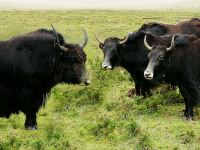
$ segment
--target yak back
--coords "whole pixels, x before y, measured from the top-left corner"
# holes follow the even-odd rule
[[[174,24],[165,24],[161,23],[151,22],[147,24],[143,24],[141,28],[137,31],[142,32],[149,32],[156,35],[160,36],[168,34],[180,33],[185,34],[192,34],[198,37],[200,37],[200,19],[198,18],[192,18],[192,19],[179,22],[178,23],[173,25]]]
[[[12,38],[6,41],[4,41],[0,42],[0,68],[1,72],[0,77],[0,82],[2,82],[7,81],[5,82],[11,81],[16,82],[15,79],[18,79],[19,83],[22,80],[27,80],[30,78],[45,77],[44,75],[47,74],[48,70],[47,69],[50,62],[49,61],[55,56],[57,52],[54,45],[55,40],[55,36],[51,30],[41,29],[40,29],[33,32],[18,36]],[[64,44],[64,38],[59,33],[58,37],[59,35],[60,44]]]

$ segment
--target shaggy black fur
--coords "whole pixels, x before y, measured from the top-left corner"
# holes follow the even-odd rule
[[[190,34],[194,34],[195,36],[199,36],[200,34],[200,23],[199,19],[192,19],[190,20],[184,21],[174,25],[155,23],[144,24],[138,31],[132,33],[129,37],[127,42],[123,44],[119,44],[119,43],[122,39],[117,38],[113,37],[112,38],[108,38],[102,43],[98,46],[103,50],[104,56],[104,62],[102,63],[106,63],[114,68],[115,67],[120,66],[124,68],[129,72],[135,83],[136,95],[143,95],[145,98],[145,95],[149,93],[151,88],[155,86],[158,83],[164,79],[160,76],[151,81],[146,80],[143,75],[143,73],[148,63],[148,55],[149,51],[144,47],[144,33],[149,32],[150,32],[156,35],[161,35],[179,33]]]
[[[11,38],[10,40],[0,42],[0,98],[0,117],[9,117],[13,113],[19,113],[19,110],[26,114],[26,118],[25,125],[26,129],[37,129],[36,115],[39,110],[41,106],[45,104],[46,96],[50,91],[52,87],[61,82],[72,83],[79,83],[83,81],[85,73],[85,66],[86,56],[83,50],[77,45],[66,44],[62,35],[58,34],[59,43],[68,49],[68,51],[63,51],[56,43],[56,38],[55,34],[52,30],[40,29],[33,32]]]
[[[149,54],[149,58],[150,60],[147,68],[150,72],[154,72],[154,74],[160,73],[165,75],[168,82],[178,86],[183,97],[184,97],[185,105],[185,111],[184,115],[185,115],[187,119],[192,119],[193,115],[193,108],[199,104],[200,100],[200,44],[200,40],[196,37],[192,35],[186,35],[180,34],[175,36],[175,45],[172,49],[171,51],[167,51],[168,44],[152,43],[153,47],[153,49]],[[166,43],[170,43],[172,36],[164,36],[162,37],[155,37],[160,39],[158,40],[160,41],[169,41]],[[161,59],[158,58],[163,58]]]

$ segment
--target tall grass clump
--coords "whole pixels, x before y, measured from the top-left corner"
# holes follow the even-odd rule
[[[45,143],[45,146],[49,148],[47,149],[66,149],[71,147],[70,143],[69,142],[68,138],[65,137],[65,132],[64,127],[60,122],[54,123],[54,122],[49,124],[47,129],[46,130],[46,141],[47,139],[48,143]]]
[[[96,120],[96,121],[92,127],[91,126],[90,131],[96,138],[97,139],[110,138],[112,134],[113,133],[116,126],[116,124],[115,120],[110,117],[111,116],[105,115],[105,116],[103,115],[101,116],[99,116]]]

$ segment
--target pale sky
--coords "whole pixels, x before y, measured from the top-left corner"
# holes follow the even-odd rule
[[[185,8],[200,9],[200,0],[0,0],[0,8],[3,9],[164,9],[162,8],[168,9],[173,8],[171,9],[181,8]]]

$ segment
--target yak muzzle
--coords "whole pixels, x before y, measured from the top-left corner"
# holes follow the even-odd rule
[[[80,84],[85,86],[90,84],[92,82],[89,80],[89,76],[87,72],[85,70],[83,74],[82,73],[81,81],[83,82]]]
[[[105,69],[112,69],[112,66],[111,65],[106,63],[102,63],[102,68]]]
[[[85,81],[84,84],[85,85],[90,85],[91,81],[89,79]]]
[[[144,72],[144,77],[149,80],[152,80],[153,78],[153,72],[146,70]]]
[[[81,81],[83,82],[78,85],[85,86],[86,86],[90,85],[91,81],[89,80],[85,80],[87,81]]]

